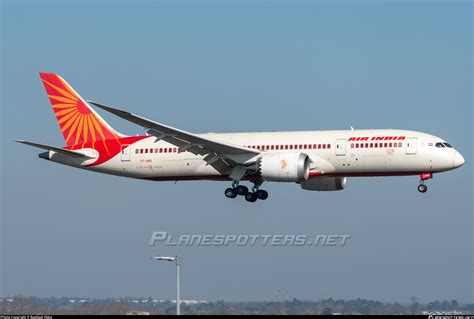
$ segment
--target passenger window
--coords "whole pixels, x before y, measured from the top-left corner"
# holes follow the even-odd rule
[[[351,148],[354,148],[354,143],[352,143],[351,146]]]
[[[398,147],[402,147],[402,142],[399,142],[398,145]]]
[[[390,141],[389,146],[390,147],[392,147],[392,143]]]
[[[139,153],[139,149],[136,149],[135,152],[137,155]]]
[[[330,149],[331,148],[331,144],[327,144],[327,148]]]
[[[373,143],[370,143],[370,148],[373,148]]]
[[[326,144],[323,144],[322,147],[324,149],[326,149]]]

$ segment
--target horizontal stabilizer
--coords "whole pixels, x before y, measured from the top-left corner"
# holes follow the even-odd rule
[[[43,149],[50,151],[52,151],[76,158],[86,159],[95,158],[84,154],[77,151],[69,150],[52,146],[30,142],[22,140],[16,140],[14,141],[20,143],[24,144]]]

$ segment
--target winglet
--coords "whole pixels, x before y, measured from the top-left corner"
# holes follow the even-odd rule
[[[102,104],[89,100],[86,101],[91,104],[92,104],[97,107],[116,115],[120,117],[122,117],[125,115],[131,115],[132,113],[118,109]]]

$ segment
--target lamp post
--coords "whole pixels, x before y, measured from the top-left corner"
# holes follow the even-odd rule
[[[180,260],[178,255],[173,257],[158,256],[150,257],[152,259],[159,261],[164,261],[175,262],[176,266],[176,315],[180,315]]]

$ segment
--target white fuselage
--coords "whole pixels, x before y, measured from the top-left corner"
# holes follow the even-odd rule
[[[261,150],[261,154],[289,152],[299,152],[307,154],[311,158],[310,178],[325,176],[373,176],[412,175],[424,173],[432,173],[450,170],[460,166],[464,163],[464,159],[455,149],[444,145],[436,147],[437,143],[445,143],[441,138],[421,132],[389,129],[390,130],[355,130],[321,131],[269,132],[230,133],[211,133],[198,135],[214,140]],[[180,150],[174,145],[157,139],[153,136],[148,136],[128,146],[115,156],[103,163],[94,166],[89,163],[76,165],[61,156],[51,156],[50,160],[99,172],[135,178],[158,180],[188,180],[192,179],[229,180],[229,172],[220,171],[206,161],[203,156]]]

